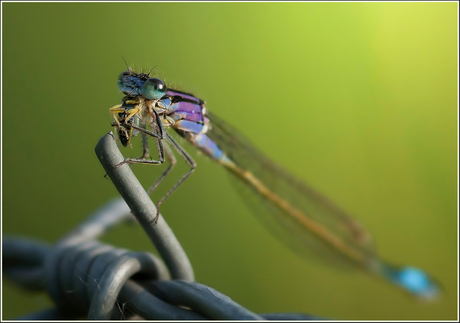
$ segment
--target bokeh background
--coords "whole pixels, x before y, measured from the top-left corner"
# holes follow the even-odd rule
[[[263,228],[235,191],[225,170],[183,143],[199,165],[192,177],[163,205],[162,212],[191,259],[198,281],[213,287],[256,312],[302,312],[336,319],[455,319],[457,311],[457,207],[457,3],[119,3],[2,3],[2,40],[3,232],[54,242],[92,212],[118,195],[111,182],[103,178],[104,172],[93,151],[98,139],[111,130],[109,109],[123,98],[116,85],[117,77],[126,67],[122,57],[136,70],[151,70],[173,87],[192,92],[207,102],[207,108],[234,126],[272,159],[340,204],[372,231],[382,257],[398,264],[408,264],[425,269],[444,285],[445,295],[434,304],[422,303],[370,275],[350,272],[295,255]],[[3,319],[10,319],[51,305],[46,295],[25,292],[5,281],[2,292]],[[104,240],[128,249],[154,251],[138,226],[121,226],[106,236]],[[145,186],[152,183],[161,170],[152,166],[133,166]],[[187,167],[181,164],[163,187],[171,185]],[[139,156],[139,145],[122,150],[126,156]]]

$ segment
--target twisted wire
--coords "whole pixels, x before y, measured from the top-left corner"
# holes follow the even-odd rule
[[[101,320],[110,319],[128,319],[134,317],[147,319],[190,320],[218,319],[223,320],[299,319],[304,320],[316,318],[305,314],[255,314],[214,289],[202,284],[181,280],[170,280],[167,268],[158,258],[151,254],[140,252],[132,252],[95,241],[83,241],[67,248],[56,249],[46,244],[27,239],[11,237],[3,237],[3,248],[4,271],[9,279],[25,288],[37,290],[41,287],[46,289],[55,303],[57,308],[48,309],[19,318],[24,320],[53,319],[67,319],[84,317]],[[43,274],[34,276],[35,282],[31,278],[24,280],[18,272],[26,276],[39,271]],[[47,272],[44,268],[50,269],[51,265],[45,263],[51,259],[55,264],[54,270]],[[37,256],[33,256],[36,250],[40,250],[41,259]]]
[[[111,133],[101,138],[96,148],[96,154],[123,198],[112,201],[90,216],[53,246],[29,239],[14,237],[3,237],[2,244],[3,271],[10,280],[23,288],[36,291],[45,289],[55,303],[55,308],[46,309],[18,318],[24,320],[59,320],[85,317],[98,320],[121,319],[202,320],[209,319],[232,320],[309,320],[318,318],[298,313],[277,313],[260,315],[252,312],[211,287],[193,281],[193,270],[187,257],[173,233],[161,216],[156,225],[152,225],[151,221],[157,212],[154,205],[127,165],[115,167],[124,159],[118,149]],[[163,260],[147,252],[134,252],[109,245],[96,240],[113,227],[127,221],[133,221],[135,217],[155,246]]]

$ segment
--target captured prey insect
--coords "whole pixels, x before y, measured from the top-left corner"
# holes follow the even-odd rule
[[[121,142],[125,147],[138,130],[143,136],[143,156],[139,158],[127,158],[122,163],[160,164],[167,158],[172,162],[149,191],[149,194],[168,173],[176,162],[170,146],[183,157],[191,168],[158,203],[158,207],[194,170],[196,164],[188,154],[165,130],[171,128],[194,146],[227,169],[248,189],[246,194],[252,194],[259,198],[259,203],[254,203],[264,207],[260,214],[264,223],[268,223],[274,234],[282,235],[283,240],[294,250],[304,255],[314,251],[326,260],[335,260],[375,274],[401,287],[413,295],[427,299],[433,299],[439,292],[440,288],[425,272],[413,267],[400,267],[391,265],[380,258],[376,251],[371,233],[326,198],[281,168],[260,152],[233,128],[209,112],[205,107],[205,103],[191,94],[167,88],[164,82],[147,74],[133,72],[129,68],[118,78],[118,86],[125,96],[121,104],[110,109]],[[160,160],[150,160],[146,137],[153,137],[156,142]],[[152,131],[147,130],[147,124]]]

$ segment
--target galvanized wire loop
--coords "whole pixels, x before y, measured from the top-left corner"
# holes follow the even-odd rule
[[[46,281],[46,287],[57,307],[24,316],[20,319],[29,320],[48,319],[68,319],[86,316],[90,319],[127,319],[133,316],[146,319],[183,320],[227,319],[240,320],[281,319],[314,319],[314,317],[302,314],[270,314],[258,315],[246,309],[223,294],[210,287],[197,283],[180,280],[170,281],[167,268],[159,259],[148,253],[136,253],[114,247],[92,240],[57,249],[34,241],[11,237],[3,239],[3,256],[5,272],[9,278],[25,287],[37,289],[38,283]],[[34,271],[41,271],[44,277],[34,276],[37,282],[27,281],[29,285],[25,284],[18,274],[10,274],[18,268],[18,263],[28,263],[27,258],[33,250],[42,250],[38,253],[44,258],[37,263],[38,257],[32,257],[34,264],[30,269]],[[56,269],[50,270],[51,266],[45,261],[51,261]]]
[[[141,253],[127,253],[111,261],[110,265],[104,272],[101,278],[101,282],[97,286],[98,288],[94,291],[88,317],[90,319],[109,319],[111,315],[120,291],[128,279],[136,273],[141,273],[147,275],[152,275],[157,271],[155,261],[151,260],[155,258]],[[151,279],[158,279],[158,277],[152,276]]]
[[[152,223],[156,215],[156,207],[149,197],[147,193],[133,173],[127,163],[117,167],[125,159],[118,148],[112,133],[110,132],[101,138],[96,146],[95,151],[104,169],[142,227],[157,249],[168,268],[173,279],[182,279],[190,281],[194,281],[194,276],[192,267],[188,258],[174,234],[160,214],[157,224]]]
[[[63,309],[75,315],[84,315],[89,312],[88,318],[95,319],[109,319],[111,315],[120,291],[128,279],[138,273],[155,280],[169,278],[169,274],[163,263],[153,255],[144,253],[134,253],[123,249],[119,249],[94,241],[89,241],[67,248],[62,248],[58,251],[52,250],[53,257],[48,258],[51,262],[46,272],[47,290],[59,308]],[[56,267],[52,270],[52,265]]]
[[[149,219],[156,214],[155,207],[127,165],[113,168],[123,159],[110,133],[101,139],[96,148],[96,152],[106,171],[130,207],[121,199],[112,201],[85,220],[78,227],[58,241],[54,247],[32,240],[10,237],[3,238],[3,271],[12,281],[25,288],[33,290],[45,289],[56,304],[56,308],[44,310],[24,316],[20,319],[34,320],[67,319],[86,317],[90,319],[126,319],[133,318],[175,320],[200,320],[211,319],[252,320],[273,319],[283,320],[300,319],[305,320],[317,318],[302,314],[270,314],[258,315],[241,306],[226,296],[210,287],[193,282],[193,272],[189,261],[176,238],[161,216],[156,225],[152,226]],[[96,239],[119,223],[133,220],[130,209],[157,248],[165,263],[152,254],[121,249],[100,242]]]

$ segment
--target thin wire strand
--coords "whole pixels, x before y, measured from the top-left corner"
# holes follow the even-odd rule
[[[146,192],[127,164],[124,164],[119,167],[115,167],[123,161],[124,159],[116,144],[113,134],[110,132],[101,138],[95,148],[96,154],[105,170],[115,186],[150,239],[153,243],[165,262],[170,272],[173,279],[181,279],[193,282],[194,278],[193,270],[188,258],[174,234],[160,214],[157,224],[151,225],[156,215],[156,208]]]

